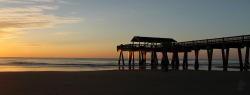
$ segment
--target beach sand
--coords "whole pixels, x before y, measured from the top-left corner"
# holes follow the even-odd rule
[[[167,72],[159,71],[152,71],[95,71],[73,72],[0,72],[0,95],[130,95],[186,95],[239,95],[250,95],[250,72],[241,72],[205,71],[171,71]]]

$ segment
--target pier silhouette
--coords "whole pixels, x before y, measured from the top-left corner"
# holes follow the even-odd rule
[[[162,53],[161,64],[160,63],[161,69],[168,71],[168,67],[170,63],[168,58],[167,53],[173,53],[171,62],[172,68],[172,70],[179,70],[179,57],[178,53],[182,52],[183,54],[184,52],[183,61],[183,70],[187,70],[188,68],[188,53],[192,51],[194,51],[195,55],[195,61],[194,66],[195,70],[199,70],[199,51],[201,50],[205,50],[207,51],[208,59],[208,69],[210,72],[212,68],[213,50],[216,49],[220,49],[222,54],[223,66],[223,71],[227,71],[228,65],[229,56],[229,52],[231,48],[235,48],[238,49],[239,67],[240,71],[247,71],[249,67],[249,53],[250,39],[250,35],[242,35],[240,36],[226,37],[210,39],[198,40],[188,41],[182,42],[178,42],[171,38],[167,38],[147,37],[135,36],[131,39],[132,44],[122,44],[117,46],[117,51],[120,52],[118,63],[120,69],[121,65],[124,70],[125,63],[124,62],[123,52],[125,51],[129,51],[128,64],[128,69],[134,69],[135,64],[134,55],[135,52],[139,52],[139,69],[146,69],[146,53],[149,52],[151,53],[151,69],[157,69],[159,64],[156,52],[160,52]],[[244,65],[243,63],[242,54],[242,48],[246,48]],[[122,65],[120,64],[121,62],[122,60]]]

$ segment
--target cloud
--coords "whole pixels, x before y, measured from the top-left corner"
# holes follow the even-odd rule
[[[51,10],[57,11],[56,10],[61,6],[55,5],[32,5],[34,4],[23,7],[8,7],[0,8],[0,38],[11,37],[16,35],[17,34],[21,32],[18,32],[24,29],[44,28],[52,27],[54,24],[65,23],[73,23],[81,21],[83,21],[83,19],[82,18],[68,17],[60,17],[53,15],[49,14],[45,14],[44,11]],[[29,2],[33,1],[33,3],[36,2],[50,2],[59,1],[57,0],[29,0]],[[0,4],[2,2],[10,2],[10,1],[8,0],[0,0]],[[11,1],[11,2],[13,2],[15,1]],[[27,1],[28,2],[27,0],[25,2]]]
[[[42,2],[55,2],[62,3],[66,3],[66,1],[60,0],[29,0],[29,1]]]
[[[43,2],[54,2],[56,0],[28,0],[30,1]]]
[[[58,32],[54,33],[54,35],[68,35],[74,33],[72,32]]]
[[[23,46],[36,47],[46,46],[46,44],[40,43],[20,43],[19,46]]]
[[[0,30],[0,38],[2,39],[6,39],[16,37],[14,36],[23,32],[15,32],[3,30]]]
[[[55,10],[59,8],[59,6],[52,6],[46,5],[42,5],[40,6],[36,6],[22,7],[12,8],[14,7],[0,8],[0,13],[4,13],[8,14],[13,13],[17,13],[21,14],[22,13],[23,14],[28,13],[41,12],[45,10]],[[11,16],[10,14],[9,16]]]
[[[60,0],[0,0],[1,3],[6,3],[19,4],[33,4],[39,2],[54,3],[52,2],[62,3],[66,3],[66,1]]]
[[[70,14],[75,15],[73,14],[77,14],[77,12],[71,12]]]
[[[14,0],[0,0],[1,3],[10,3],[23,4],[33,4],[33,2],[26,1]]]
[[[16,42],[12,43],[7,44],[11,46],[25,47],[38,47],[47,46],[47,44],[43,43],[32,43],[18,42],[14,43]]]

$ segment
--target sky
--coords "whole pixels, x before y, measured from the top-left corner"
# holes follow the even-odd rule
[[[120,44],[130,43],[130,40],[135,36],[146,36],[155,37],[172,38],[180,42],[185,41],[232,36],[245,35],[250,34],[250,0],[0,0],[0,57],[52,57],[75,58],[117,58],[119,55],[116,50],[116,46]],[[232,51],[232,56],[235,56],[235,51]],[[206,57],[205,52],[202,57]]]

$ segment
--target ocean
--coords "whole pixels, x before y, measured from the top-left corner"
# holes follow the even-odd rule
[[[7,57],[3,57],[1,58],[0,59],[0,72],[10,72],[31,71],[91,71],[110,70],[119,70],[118,63],[118,59],[114,58],[17,58]],[[240,71],[239,68],[239,63],[238,59],[231,59],[230,58],[228,67],[229,65],[228,71]],[[223,70],[222,66],[222,59],[213,59],[212,66],[212,70],[221,71]],[[208,62],[207,59],[199,59],[199,70],[207,70],[207,66]],[[190,70],[194,70],[194,60],[189,58],[188,62],[189,66],[188,69]],[[147,60],[147,69],[150,69],[150,59]],[[138,59],[136,59],[135,62],[136,64],[135,69],[138,69]],[[182,61],[180,58],[180,70],[182,70]],[[127,65],[129,61],[125,60],[125,64]],[[125,69],[128,69],[128,66],[125,66]],[[160,64],[160,59],[159,62]]]

